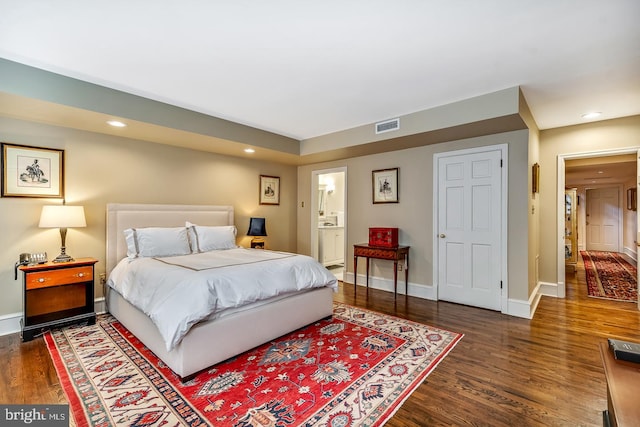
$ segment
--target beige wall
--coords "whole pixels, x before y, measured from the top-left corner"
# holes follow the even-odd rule
[[[310,203],[312,171],[347,166],[347,240],[346,269],[353,273],[353,244],[368,241],[368,228],[375,226],[399,227],[400,231],[400,243],[411,246],[409,281],[415,284],[433,286],[433,261],[433,154],[454,150],[498,144],[508,144],[508,192],[509,297],[525,301],[529,298],[528,269],[528,193],[529,177],[528,130],[523,130],[426,146],[387,153],[358,157],[340,161],[301,166],[298,171],[298,252],[310,254],[309,240],[311,221]],[[399,204],[373,205],[371,198],[371,170],[399,167]],[[392,278],[393,263],[372,261],[372,275]]]
[[[297,183],[296,167],[226,156],[163,145],[44,125],[4,118],[0,118],[0,141],[17,144],[38,146],[65,150],[66,199],[68,204],[84,205],[88,227],[81,229],[69,229],[67,237],[67,252],[74,257],[92,256],[99,259],[96,269],[97,274],[105,270],[105,207],[108,202],[129,203],[167,203],[233,205],[235,209],[235,221],[238,228],[238,244],[248,245],[250,240],[245,234],[250,216],[264,216],[267,220],[267,246],[274,249],[296,251],[296,218],[295,203]],[[1,229],[0,234],[0,284],[3,296],[0,300],[0,317],[20,312],[22,305],[22,283],[13,279],[13,266],[21,252],[46,251],[51,259],[60,252],[60,238],[58,230],[37,228],[41,207],[46,204],[61,204],[61,199],[0,198]],[[279,206],[258,205],[258,186],[260,174],[281,176],[281,198]],[[102,288],[97,284],[96,295],[102,295]]]
[[[528,249],[529,253],[528,262],[528,294],[530,295],[534,292],[539,280],[538,275],[539,249],[540,211],[539,194],[532,191],[533,176],[530,172],[528,178],[527,191],[529,195],[528,218]],[[528,165],[528,170],[532,172],[532,167],[535,163],[539,163],[540,140],[538,127],[529,109],[523,94],[520,91],[520,113],[529,130]]]
[[[540,198],[540,281],[550,283],[564,282],[564,278],[557,278],[557,248],[560,237],[557,231],[558,198],[557,193],[557,163],[559,155],[570,155],[582,153],[595,153],[607,150],[634,148],[640,148],[640,115],[623,118],[567,127],[541,131],[540,138],[541,187]]]

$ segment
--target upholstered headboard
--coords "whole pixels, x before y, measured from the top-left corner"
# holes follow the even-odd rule
[[[205,226],[228,225],[234,225],[234,211],[232,206],[188,205],[129,204],[107,204],[106,266],[107,275],[114,268],[119,261],[127,255],[127,248],[123,232],[127,228],[156,227],[173,227],[184,226],[186,221]]]

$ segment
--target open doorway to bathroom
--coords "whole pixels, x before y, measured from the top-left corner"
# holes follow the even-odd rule
[[[345,263],[346,243],[346,214],[347,206],[346,183],[346,168],[337,168],[312,172],[312,194],[316,195],[312,200],[311,236],[312,248],[312,256],[331,271],[339,280],[343,279]]]

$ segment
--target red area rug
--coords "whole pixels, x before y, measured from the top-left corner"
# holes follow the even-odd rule
[[[346,305],[335,304],[333,318],[320,321],[215,366],[183,385],[171,371],[110,315],[99,316],[96,325],[71,327],[45,334],[45,340],[78,426],[174,426],[178,425],[251,427],[268,426],[382,426],[463,336],[456,333]]]
[[[592,251],[581,251],[580,253],[584,262],[588,291],[588,295],[592,297],[608,299],[629,302],[637,302],[637,271],[636,267],[626,261],[622,255],[614,252]]]

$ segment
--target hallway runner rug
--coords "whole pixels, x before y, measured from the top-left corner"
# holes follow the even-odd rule
[[[310,426],[344,427],[353,426],[382,426],[456,345],[463,335],[363,309],[335,303],[333,317],[319,321],[212,367],[183,384],[173,372],[160,361],[111,315],[100,315],[95,325],[74,326],[46,333],[44,337],[77,426],[220,426],[248,427],[267,426],[281,427]]]
[[[588,295],[592,297],[629,302],[637,302],[637,270],[635,266],[626,261],[622,255],[615,252],[593,251],[581,251],[580,253],[584,262],[588,292]]]

